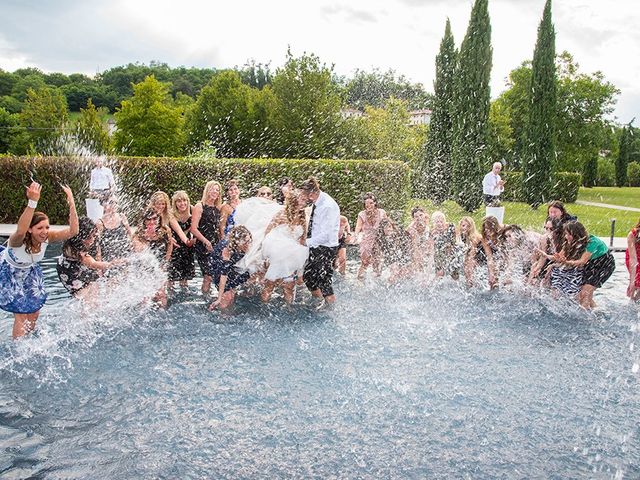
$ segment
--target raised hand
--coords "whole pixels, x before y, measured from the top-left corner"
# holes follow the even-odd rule
[[[38,201],[40,197],[41,192],[41,188],[42,188],[40,184],[34,181],[30,185],[26,190],[26,195],[29,200]]]
[[[65,193],[67,198],[67,202],[70,204],[74,202],[74,198],[73,193],[71,189],[68,185],[61,185],[62,188]]]

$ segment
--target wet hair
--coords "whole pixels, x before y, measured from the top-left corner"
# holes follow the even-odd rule
[[[277,203],[282,204],[284,204],[285,200],[285,196],[281,188],[291,182],[293,186],[293,184],[292,180],[288,177],[283,177],[278,181],[277,186],[277,190],[276,199]]]
[[[487,216],[483,221],[481,229],[481,234],[483,239],[487,239],[491,234],[492,240],[497,240],[501,229],[499,222],[497,218],[493,216]]]
[[[79,254],[88,252],[92,245],[87,246],[84,242],[92,236],[97,230],[96,224],[89,218],[85,216],[79,217],[79,229],[78,234],[66,240],[63,244],[62,249],[65,257],[77,258],[81,255]]]
[[[135,233],[136,238],[144,242],[149,241],[145,238],[146,228],[146,222],[152,219],[156,218],[159,220],[156,227],[156,232],[160,238],[164,238],[169,236],[169,227],[162,224],[161,216],[152,208],[147,208],[144,213],[140,220]]]
[[[228,235],[228,248],[232,251],[238,251],[239,245],[247,240],[252,240],[252,236],[250,231],[243,225],[233,226]]]
[[[569,233],[572,237],[572,242],[565,241],[564,247],[566,259],[575,260],[580,258],[586,249],[589,238],[587,230],[580,222],[575,221],[571,221],[564,224],[563,229],[563,233]]]
[[[567,212],[565,205],[560,201],[556,201],[549,202],[547,209],[547,213],[549,216],[549,211],[551,208],[555,208],[561,211],[561,222],[565,222],[569,221],[576,218],[572,216]]]
[[[516,246],[520,246],[524,243],[525,237],[525,233],[523,229],[519,226],[514,224],[510,224],[502,227],[499,233],[499,237],[500,241],[504,243],[507,239],[507,234],[511,233],[515,240]]]
[[[166,192],[160,191],[156,191],[151,197],[147,208],[154,208],[154,204],[159,201],[164,201],[166,206],[164,211],[161,213],[159,215],[163,226],[168,226],[173,217],[170,209],[171,207],[171,200]]]
[[[48,216],[44,212],[36,211],[34,213],[30,223],[29,228],[33,227],[44,220],[48,220]],[[25,250],[27,253],[31,253],[33,246],[33,241],[31,233],[28,230],[25,234],[23,241],[23,245],[25,246]]]
[[[171,198],[171,209],[174,216],[176,216],[178,213],[176,206],[177,201],[180,200],[186,200],[188,203],[190,209],[190,199],[186,191],[180,190],[175,192],[174,193]]]
[[[378,202],[376,197],[372,192],[368,192],[364,194],[363,199],[363,203],[367,201],[365,200],[372,200],[374,204],[375,208],[376,207],[378,206]]]
[[[302,191],[309,193],[313,193],[321,191],[320,190],[320,185],[318,181],[315,177],[311,176],[306,180],[302,183],[301,187],[300,187]]]
[[[411,217],[414,218],[416,213],[418,212],[422,212],[426,214],[425,210],[421,207],[420,206],[416,206],[412,208],[411,213]]]
[[[460,236],[463,242],[467,245],[471,243],[476,243],[480,241],[482,237],[481,236],[477,229],[475,222],[473,218],[469,216],[465,216],[460,219],[458,226],[460,232]],[[465,234],[463,234],[459,225],[464,221],[469,224],[469,231]]]
[[[300,190],[292,190],[285,196],[284,211],[285,215],[289,224],[296,225],[298,224],[303,225],[305,224],[305,214],[304,209],[299,208],[298,199],[300,194]]]
[[[552,237],[551,237],[555,252],[559,252],[562,250],[564,243],[563,226],[563,222],[561,219],[550,217],[546,217],[545,224],[550,221],[552,225],[551,228],[552,228],[551,233]]]
[[[201,203],[204,205],[207,199],[209,191],[213,186],[217,186],[219,191],[219,195],[215,202],[215,207],[220,208],[222,204],[222,186],[218,181],[212,180],[207,182],[203,190],[202,198],[201,199]]]

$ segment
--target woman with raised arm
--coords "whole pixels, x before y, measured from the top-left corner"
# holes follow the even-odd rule
[[[50,231],[49,219],[45,213],[36,210],[41,192],[41,185],[33,181],[26,191],[28,204],[18,221],[16,232],[10,236],[7,247],[0,247],[0,309],[14,313],[13,339],[18,339],[34,330],[40,311],[46,300],[47,296],[44,286],[44,278],[39,262],[43,259],[49,243],[64,241],[78,234],[79,226],[73,194],[69,186],[63,186],[69,208],[69,227],[58,231]]]
[[[221,186],[219,182],[215,181],[208,181],[204,188],[202,198],[192,209],[191,227],[191,232],[197,240],[195,247],[195,255],[203,276],[202,291],[205,294],[209,292],[212,280],[212,267],[210,258],[210,254],[213,250],[213,246],[219,242],[220,238],[219,234],[220,214],[220,210],[222,206],[221,191]]]

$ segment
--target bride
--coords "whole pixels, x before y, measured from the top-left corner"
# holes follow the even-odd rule
[[[305,213],[305,207],[298,190],[293,190],[286,196],[284,208],[276,214],[266,230],[264,239],[262,243],[262,253],[267,267],[264,277],[264,286],[261,296],[262,302],[268,302],[275,287],[282,283],[285,301],[289,304],[293,303],[296,282],[299,272],[301,273],[308,256],[308,248],[305,243],[307,227]]]

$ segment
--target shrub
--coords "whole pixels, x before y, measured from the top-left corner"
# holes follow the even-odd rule
[[[594,155],[588,158],[585,162],[583,173],[583,186],[588,188],[595,187],[597,179],[598,161],[598,157]]]
[[[362,208],[362,194],[368,191],[375,192],[381,206],[390,212],[403,211],[410,197],[410,168],[403,162],[366,160],[314,160],[165,158],[120,157],[112,160],[110,165],[116,176],[122,204],[129,207],[131,212],[137,213],[146,203],[151,194],[157,190],[162,190],[171,195],[175,190],[182,189],[188,192],[194,204],[201,198],[203,187],[208,180],[216,179],[222,183],[233,178],[239,181],[245,197],[252,196],[261,185],[268,185],[275,189],[278,179],[287,176],[298,184],[311,175],[317,176],[323,190],[327,191],[340,205],[343,213],[352,221]],[[90,174],[93,165],[90,160],[53,157],[0,157],[0,197],[3,201],[0,205],[0,222],[15,223],[26,203],[24,187],[30,180],[30,171],[38,182],[43,184],[42,209],[50,216],[52,223],[66,223],[68,212],[63,193],[58,185],[58,180],[69,184],[74,190],[79,211],[83,212]]]
[[[627,169],[628,180],[629,186],[634,187],[640,187],[640,165],[636,162],[629,162]]]
[[[567,172],[557,172],[555,175],[555,181],[552,190],[552,198],[549,200],[559,200],[565,203],[572,203],[576,201],[581,183],[581,175],[577,173]],[[522,172],[516,171],[504,172],[500,175],[505,182],[505,190],[501,197],[502,201],[525,202],[525,198],[522,192]]]
[[[605,187],[610,187],[615,186],[615,165],[612,161],[602,158],[598,158],[598,164],[596,186]]]

